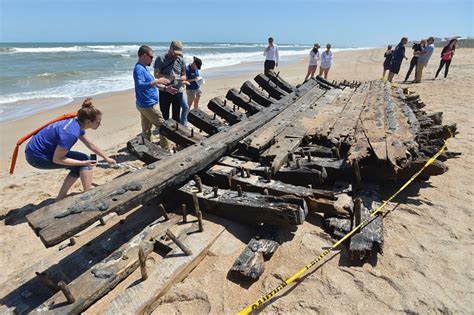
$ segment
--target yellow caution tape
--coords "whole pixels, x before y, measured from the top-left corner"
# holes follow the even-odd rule
[[[284,288],[300,277],[320,261],[332,251],[349,238],[357,231],[364,226],[382,209],[401,192],[417,177],[421,174],[423,170],[435,161],[441,153],[445,150],[447,142],[447,138],[443,145],[437,153],[427,161],[423,167],[416,173],[394,194],[389,198],[380,206],[372,212],[370,214],[368,218],[363,221],[337,242],[328,249],[326,250],[287,280],[281,282],[278,286],[268,293],[262,296],[261,298],[238,313],[240,315],[248,314],[257,309],[273,297]],[[449,133],[448,139],[454,136],[451,130],[445,126],[445,127]]]

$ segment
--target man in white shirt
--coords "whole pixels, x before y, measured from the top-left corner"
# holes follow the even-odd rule
[[[268,41],[268,45],[262,54],[266,57],[264,65],[264,71],[265,75],[269,70],[275,69],[273,68],[278,67],[279,57],[278,49],[277,45],[273,45],[273,38],[269,36]]]

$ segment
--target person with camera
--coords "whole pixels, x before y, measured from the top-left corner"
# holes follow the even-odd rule
[[[69,190],[78,178],[81,179],[83,190],[88,192],[92,187],[92,168],[97,162],[96,158],[93,159],[84,153],[70,150],[79,138],[90,150],[100,156],[110,165],[116,164],[115,160],[106,156],[104,152],[86,136],[85,130],[90,129],[95,130],[101,125],[102,113],[92,105],[91,98],[87,98],[83,103],[75,118],[63,119],[46,126],[33,136],[26,146],[25,153],[27,162],[32,166],[39,169],[69,169],[70,171],[66,177],[61,187],[56,200],[60,200],[64,198]]]
[[[392,82],[394,75],[399,73],[399,72],[403,59],[408,60],[408,59],[405,55],[405,46],[408,42],[408,38],[406,37],[402,37],[399,44],[395,47],[394,52],[393,51],[390,67],[390,71],[388,75],[388,82]]]
[[[265,49],[263,53],[265,57],[264,68],[264,73],[267,74],[269,70],[273,70],[276,66],[278,68],[279,56],[278,46],[274,44],[274,41],[272,37],[268,37],[268,45]]]
[[[172,107],[172,117],[176,122],[180,122],[180,110],[183,103],[183,90],[184,92],[183,84],[189,84],[186,80],[185,63],[183,56],[183,43],[180,41],[172,41],[166,54],[157,57],[154,64],[154,75],[156,79],[160,79],[164,78],[170,81],[170,86],[174,89],[170,90],[167,86],[167,89],[159,91],[160,108],[165,120],[169,119],[170,115],[170,107]]]
[[[416,67],[418,60],[418,55],[423,49],[426,45],[426,41],[427,40],[423,39],[418,44],[416,43],[413,44],[412,48],[413,52],[413,56],[410,62],[409,70],[408,71],[405,78],[404,82],[407,82],[414,68],[416,68]]]

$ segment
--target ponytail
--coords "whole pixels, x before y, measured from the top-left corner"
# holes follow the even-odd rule
[[[92,98],[89,98],[85,99],[82,105],[81,109],[79,109],[77,113],[77,117],[78,121],[82,124],[84,124],[86,120],[90,120],[92,122],[96,121],[98,117],[102,115],[101,111],[95,108],[92,103]]]

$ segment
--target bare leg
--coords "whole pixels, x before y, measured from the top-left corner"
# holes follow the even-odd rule
[[[77,179],[77,177],[76,177],[68,175],[67,176],[64,181],[56,199],[56,200],[60,200],[64,198],[67,194],[68,190],[70,189]]]
[[[320,67],[319,76],[321,77],[323,75],[324,69]]]
[[[388,77],[388,81],[391,82],[392,82],[393,76],[394,78],[394,73],[393,72],[389,72]]]
[[[92,181],[93,171],[91,170],[83,170],[81,171],[80,172],[80,177],[84,192],[90,190],[92,187]]]
[[[197,95],[194,99],[194,108],[198,109],[197,108],[199,107],[200,95]]]
[[[192,108],[195,97],[189,94],[187,96],[188,104],[190,109]]]
[[[317,65],[316,65],[314,66],[313,67],[313,68],[311,72],[311,78],[314,78],[315,73],[317,69]]]
[[[385,68],[383,71],[383,74],[382,79],[386,78],[385,77],[385,75],[387,71]]]
[[[328,69],[324,69],[324,77],[327,81],[328,71],[329,73],[329,67]]]

